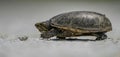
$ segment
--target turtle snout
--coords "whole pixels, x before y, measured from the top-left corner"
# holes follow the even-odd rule
[[[35,26],[39,31],[43,31],[43,29],[39,23],[36,23]]]
[[[37,23],[34,25],[37,27],[39,27],[39,24]]]
[[[47,31],[48,31],[48,30],[44,24],[40,23],[36,23],[35,26],[40,32]]]

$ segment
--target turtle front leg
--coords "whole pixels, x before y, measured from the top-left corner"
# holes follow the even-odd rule
[[[52,29],[49,31],[43,32],[41,35],[42,38],[45,39],[49,39],[49,38],[57,35],[58,31],[56,29]]]

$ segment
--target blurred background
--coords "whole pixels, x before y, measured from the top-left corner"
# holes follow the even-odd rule
[[[0,0],[0,57],[120,57],[120,0]],[[101,13],[106,15],[110,20],[112,24],[113,29],[112,31],[107,33],[109,39],[101,41],[50,41],[40,40],[39,37],[40,32],[36,29],[34,25],[35,23],[44,21],[48,20],[54,16],[65,12],[69,12],[72,11],[92,11]],[[25,41],[22,41],[18,40],[19,35],[21,38],[24,34],[25,35],[29,37],[29,39]],[[93,37],[85,37],[91,39]],[[83,38],[85,38],[84,37],[80,37]]]
[[[18,35],[22,34],[29,35],[34,35],[39,34],[38,30],[35,28],[34,24],[37,22],[41,22],[47,20],[48,20],[52,17],[61,13],[73,11],[93,11],[98,12],[104,14],[109,18],[112,23],[113,27],[113,31],[117,32],[118,34],[119,32],[120,26],[119,21],[120,23],[120,1],[118,0],[0,0],[0,33],[2,34],[6,34],[10,35],[10,34],[14,35]]]

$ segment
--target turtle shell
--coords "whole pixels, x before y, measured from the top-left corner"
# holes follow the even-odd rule
[[[111,23],[109,19],[107,17],[106,18],[104,14],[96,13],[98,12],[84,11],[72,11],[74,12],[69,12],[61,14],[58,15],[53,17],[53,18],[50,19],[51,23],[51,26],[61,29],[70,31],[75,32],[80,32],[84,33],[93,32],[105,32],[113,30],[112,29]]]

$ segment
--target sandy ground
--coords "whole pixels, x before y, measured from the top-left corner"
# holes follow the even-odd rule
[[[69,1],[55,1],[49,2],[45,1],[39,2],[17,2],[13,1],[5,2],[1,1],[0,4],[0,44],[0,57],[120,57],[120,23],[119,25],[120,17],[120,6],[119,8],[120,3],[118,2],[93,2]],[[112,24],[113,30],[113,31],[107,33],[109,39],[103,40],[104,41],[100,41],[74,40],[62,40],[64,41],[58,40],[51,40],[49,41],[45,40],[41,40],[39,36],[40,36],[38,31],[34,26],[35,23],[47,20],[56,15],[64,12],[68,12],[70,11],[93,11],[102,13],[106,15],[110,20]],[[28,40],[24,41],[20,41],[18,38],[18,37],[22,37],[24,36],[28,36]],[[77,37],[80,39],[95,39],[95,37],[88,37],[82,36],[84,37]]]

